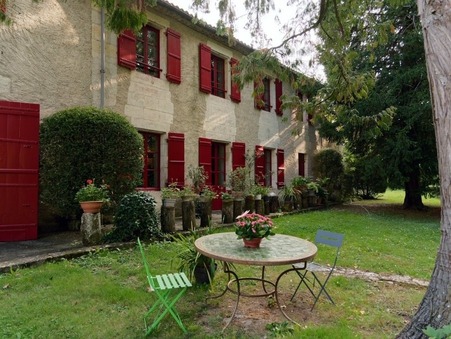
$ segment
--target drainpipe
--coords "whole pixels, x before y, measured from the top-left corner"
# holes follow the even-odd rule
[[[100,12],[101,16],[101,59],[100,80],[100,108],[103,109],[104,107],[105,85],[105,21],[104,8],[102,7]]]

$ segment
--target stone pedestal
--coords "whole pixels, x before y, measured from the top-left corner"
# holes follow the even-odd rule
[[[277,213],[279,210],[279,201],[278,196],[270,196],[269,206],[270,208],[270,213]]]
[[[233,213],[234,215],[234,204],[233,200],[222,200],[222,222],[225,224],[229,224],[234,222]]]
[[[245,197],[245,203],[244,201],[245,206],[244,209],[245,211],[249,211],[251,213],[255,212],[254,211],[255,205],[254,207],[255,202],[253,194]]]
[[[263,200],[259,199],[256,199],[255,202],[255,213],[262,215],[265,213]]]
[[[206,227],[210,226],[212,210],[212,200],[210,199],[200,199],[199,203],[200,207],[200,227]]]
[[[162,206],[161,209],[161,219],[162,231],[165,233],[173,233],[176,231],[175,226],[175,207],[173,206]]]
[[[237,216],[241,215],[243,212],[244,199],[242,198],[235,198],[233,202],[233,220],[235,220]]]
[[[81,226],[80,228],[82,236],[82,243],[87,246],[96,245],[101,243],[102,235],[101,213],[83,213],[81,219]]]
[[[182,224],[183,230],[187,231],[194,230],[196,227],[195,210],[195,205],[193,200],[191,199],[186,199],[182,201]]]

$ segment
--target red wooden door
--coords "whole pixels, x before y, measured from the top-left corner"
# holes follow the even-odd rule
[[[38,179],[39,157],[39,104],[34,104],[0,101],[0,241],[10,241],[31,240],[37,238],[38,213]]]

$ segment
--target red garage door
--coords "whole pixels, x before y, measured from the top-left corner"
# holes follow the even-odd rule
[[[8,241],[31,240],[37,238],[38,209],[38,177],[39,155],[39,105],[4,101],[0,101],[0,241]]]

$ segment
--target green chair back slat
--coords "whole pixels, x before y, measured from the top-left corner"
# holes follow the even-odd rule
[[[166,289],[171,289],[174,287],[171,284],[171,283],[167,274],[166,274],[162,275],[162,276],[165,286]]]
[[[176,280],[175,277],[176,274],[169,274],[168,276],[171,282],[171,284],[173,287],[174,288],[180,288],[183,287],[179,285]]]
[[[180,272],[182,273],[177,274],[177,279],[180,285],[184,287],[191,287],[192,285],[188,278],[184,272]]]
[[[161,275],[158,275],[154,278],[156,278],[158,283],[159,289],[164,290],[166,289],[166,287]]]

